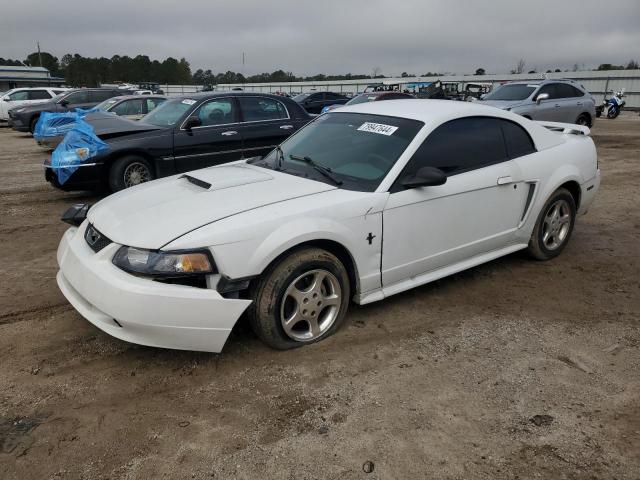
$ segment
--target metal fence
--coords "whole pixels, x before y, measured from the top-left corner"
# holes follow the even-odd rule
[[[444,82],[457,82],[461,84],[477,82],[490,83],[495,86],[505,82],[526,80],[530,81],[539,80],[545,76],[551,79],[572,79],[580,83],[595,97],[597,101],[601,101],[606,91],[625,89],[626,100],[628,108],[640,109],[640,70],[617,70],[613,71],[589,71],[559,72],[544,74],[494,74],[478,76],[474,75],[458,75],[434,77],[415,77],[328,81],[227,84],[220,84],[216,86],[216,90],[229,90],[233,88],[241,88],[245,91],[260,92],[276,92],[299,93],[313,91],[330,91],[353,94],[363,91],[367,85],[383,82],[388,83],[408,83],[440,80]],[[203,90],[201,85],[163,85],[162,87],[166,94],[171,96],[184,95],[197,92]]]

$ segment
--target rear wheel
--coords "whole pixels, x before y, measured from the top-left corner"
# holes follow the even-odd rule
[[[583,114],[579,115],[575,122],[578,125],[590,127],[592,126],[591,117],[586,113],[581,113]]]
[[[109,171],[109,176],[108,181],[111,191],[116,192],[154,179],[155,177],[153,170],[149,162],[144,158],[136,156],[125,156],[114,161]]]
[[[344,321],[350,298],[349,276],[344,266],[336,256],[324,250],[315,248],[305,248],[294,252],[266,271],[252,289],[252,302],[248,312],[250,324],[259,338],[272,348],[281,349],[289,349],[316,342],[333,334]]]
[[[560,254],[568,242],[572,233],[575,222],[576,214],[576,205],[573,197],[569,191],[563,188],[556,190],[546,203],[539,215],[528,246],[528,252],[535,258],[539,260],[547,260],[555,257]]]

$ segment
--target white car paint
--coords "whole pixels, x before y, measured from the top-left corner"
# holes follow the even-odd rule
[[[22,106],[30,105],[47,102],[60,93],[68,89],[62,88],[35,87],[33,88],[18,88],[7,91],[0,98],[0,121],[8,121],[8,110]],[[46,92],[51,97],[43,99],[31,100],[27,99],[23,100],[18,100],[14,98],[24,92],[27,96],[29,92],[42,91]]]
[[[240,162],[189,172],[191,176],[211,184],[207,190],[177,175],[118,192],[92,207],[84,224],[65,233],[58,252],[60,289],[79,312],[98,327],[119,338],[141,344],[191,350],[220,351],[233,325],[251,301],[221,297],[215,289],[222,276],[232,279],[257,277],[279,256],[299,244],[318,240],[335,242],[347,250],[355,266],[357,285],[352,287],[354,301],[363,305],[527,247],[536,219],[547,199],[558,187],[571,180],[581,187],[580,213],[586,213],[600,184],[595,148],[586,128],[560,124],[542,125],[506,111],[473,103],[430,100],[398,100],[391,102],[374,102],[340,108],[340,112],[376,114],[419,120],[425,124],[374,192],[360,192]],[[389,193],[389,189],[420,144],[437,127],[447,121],[468,116],[491,116],[510,120],[528,130],[538,152],[450,177],[445,184]],[[210,250],[220,273],[209,277],[207,289],[165,284],[127,274],[110,262],[120,245],[169,251],[204,247]],[[89,222],[114,242],[95,255],[82,237]]]

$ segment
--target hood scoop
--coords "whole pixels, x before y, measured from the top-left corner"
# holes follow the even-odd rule
[[[205,190],[212,191],[218,190],[272,180],[273,176],[269,175],[267,172],[245,167],[243,163],[234,165],[220,166],[190,172],[182,175],[176,179],[180,181],[186,181]]]

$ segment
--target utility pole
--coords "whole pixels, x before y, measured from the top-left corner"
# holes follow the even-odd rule
[[[40,48],[39,41],[37,41],[37,48],[39,60],[40,67],[43,67],[41,53]]]

